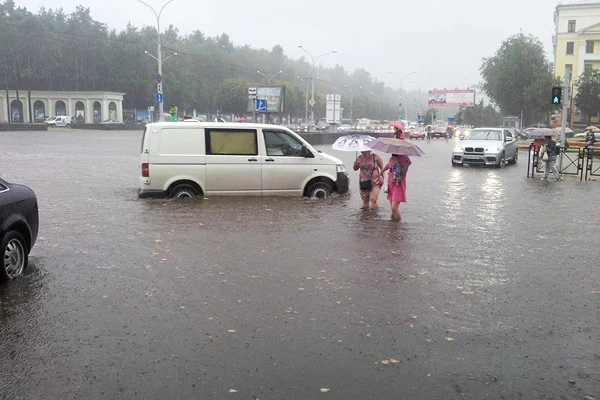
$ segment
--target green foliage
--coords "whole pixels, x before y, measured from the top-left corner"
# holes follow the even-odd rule
[[[121,31],[110,30],[106,25],[93,19],[88,8],[80,6],[70,14],[57,10],[42,8],[35,14],[16,6],[12,0],[5,0],[0,6],[0,80],[8,89],[103,91],[126,92],[124,108],[145,108],[153,103],[156,86],[154,79],[157,69],[157,62],[143,52],[156,55],[156,28],[147,26],[140,28],[130,25]],[[276,44],[271,50],[235,45],[226,33],[210,38],[198,30],[184,36],[172,25],[161,33],[164,58],[177,52],[178,56],[163,61],[163,67],[165,102],[177,104],[182,111],[214,112],[218,109],[223,113],[239,113],[245,110],[247,91],[241,89],[242,84],[252,86],[263,83],[263,78],[255,72],[259,69],[269,75],[282,71],[277,84],[285,85],[287,93],[286,112],[294,117],[304,117],[306,85],[295,77],[309,77],[313,68],[304,58],[293,60],[286,57],[283,47]],[[344,86],[356,88],[354,98],[354,117],[392,120],[396,118],[399,92],[386,87],[361,68],[351,73],[340,66],[326,68],[318,65],[316,69],[316,116],[325,116],[325,94],[330,93],[341,93],[346,111],[344,116],[350,116],[349,92]],[[376,93],[379,98],[374,97],[370,92]]]
[[[575,103],[578,108],[588,116],[588,119],[600,115],[600,71],[594,69],[584,72],[580,77],[577,84],[577,93],[575,97]]]
[[[551,90],[555,81],[551,69],[551,65],[547,59],[541,42],[533,36],[519,33],[504,41],[493,57],[484,59],[480,69],[483,79],[483,89],[500,108],[505,115],[520,115],[522,111],[526,120],[535,110],[542,110],[549,114],[553,108],[549,101]]]
[[[460,125],[468,125],[476,127],[494,127],[501,126],[502,122],[502,115],[491,105],[484,106],[483,101],[471,107],[467,107],[460,110],[456,115],[456,123]]]

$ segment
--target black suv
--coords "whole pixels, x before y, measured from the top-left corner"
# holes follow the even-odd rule
[[[1,256],[0,261],[0,282],[4,282],[18,277],[27,268],[29,253],[36,241],[38,232],[39,222],[37,198],[34,192],[26,186],[8,183],[0,178],[0,252]]]

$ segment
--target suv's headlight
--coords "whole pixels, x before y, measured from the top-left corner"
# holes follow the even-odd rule
[[[461,146],[457,146],[454,150],[454,152],[463,152],[464,150]]]
[[[347,170],[344,164],[337,164],[336,167],[336,172],[346,172]]]

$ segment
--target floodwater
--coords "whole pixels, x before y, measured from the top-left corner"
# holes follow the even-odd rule
[[[427,156],[415,159],[408,173],[408,203],[402,206],[403,222],[392,223],[384,193],[378,211],[361,211],[357,175],[352,171],[351,193],[322,201],[293,198],[212,198],[194,201],[138,200],[137,193],[140,132],[53,131],[55,132],[0,132],[0,177],[29,185],[37,192],[40,210],[40,235],[25,276],[0,288],[0,399],[316,399],[566,399],[600,396],[600,216],[591,205],[600,195],[599,183],[568,180],[557,182],[527,179],[524,153],[519,164],[502,170],[450,167],[452,141],[419,142]],[[342,158],[350,169],[355,154],[329,151],[327,145],[318,147]]]

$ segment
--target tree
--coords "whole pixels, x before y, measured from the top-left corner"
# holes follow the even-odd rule
[[[467,107],[460,110],[456,115],[456,123],[460,125],[467,125],[479,127],[483,126],[492,127],[501,125],[501,114],[491,105],[484,106],[483,100],[480,103],[476,104],[472,107]]]
[[[553,76],[550,63],[546,57],[542,44],[536,37],[519,33],[504,41],[493,57],[484,59],[480,69],[483,79],[483,89],[506,115],[524,115],[524,119],[528,120],[533,111],[543,109],[549,113],[553,107],[546,100],[551,94],[551,89],[555,80]]]
[[[215,103],[219,110],[226,112],[231,112],[239,116],[246,112],[248,103],[247,92],[251,84],[250,81],[239,79],[227,79],[220,84],[215,96]]]
[[[588,118],[588,122],[591,122],[591,117],[595,117],[600,115],[600,70],[593,69],[583,73],[580,77],[577,86],[577,93],[575,97],[575,104]]]

